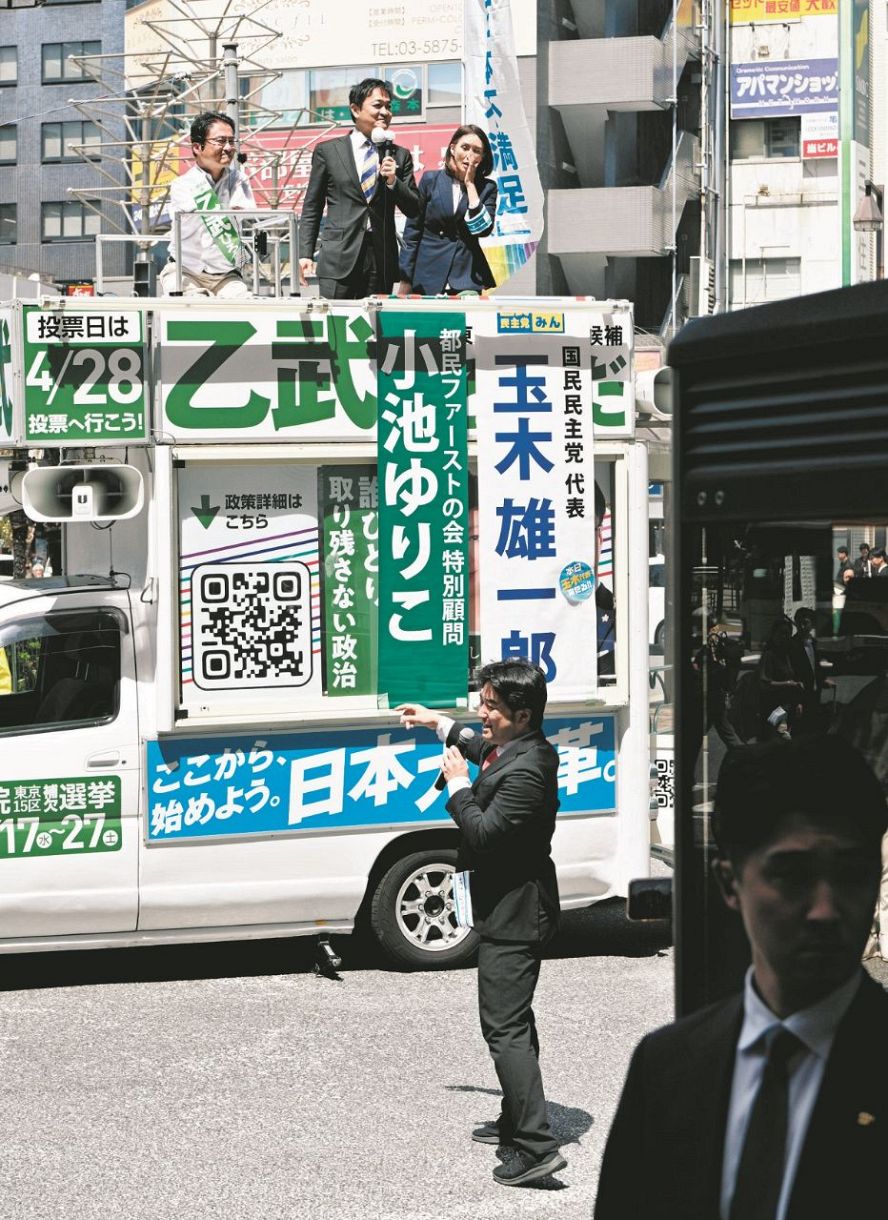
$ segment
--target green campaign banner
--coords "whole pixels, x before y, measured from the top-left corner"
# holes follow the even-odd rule
[[[121,788],[119,776],[62,778],[0,782],[0,859],[119,851],[122,843],[121,812]]]
[[[374,694],[376,690],[377,660],[378,578],[378,482],[375,468],[371,466],[343,465],[321,467],[319,475],[323,541],[324,667],[326,695],[333,696]]]
[[[25,412],[25,440],[43,445],[88,444],[99,441],[130,443],[147,440],[147,413],[143,374],[145,359],[143,316],[139,309],[106,310],[70,308],[67,304],[60,309],[24,306]]]
[[[379,700],[384,707],[414,700],[436,707],[450,707],[466,703],[468,660],[468,498],[466,314],[448,311],[379,313],[378,319],[377,370],[380,570],[379,577]]]

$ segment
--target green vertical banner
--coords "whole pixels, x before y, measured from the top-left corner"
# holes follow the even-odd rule
[[[371,466],[323,466],[320,470],[320,497],[322,528],[324,631],[324,685],[327,696],[364,695],[376,693],[378,592],[378,491],[376,469]]]
[[[466,703],[468,666],[468,494],[466,332],[465,314],[454,312],[413,312],[394,309],[378,313],[377,380],[379,409],[378,450],[380,535],[379,662],[379,700],[382,707],[415,700],[433,707],[452,707]]]

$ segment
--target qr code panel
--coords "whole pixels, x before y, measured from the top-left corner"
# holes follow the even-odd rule
[[[307,566],[293,561],[286,563],[236,563],[199,565],[191,576],[193,667],[194,683],[205,690],[240,689],[247,687],[301,687],[312,679],[311,622],[311,576]]]

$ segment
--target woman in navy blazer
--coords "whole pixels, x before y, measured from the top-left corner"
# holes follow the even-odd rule
[[[404,231],[400,263],[401,276],[400,295],[476,292],[495,286],[495,281],[478,240],[493,231],[496,211],[497,189],[496,182],[486,176],[493,168],[493,158],[487,135],[476,125],[459,126],[451,138],[443,170],[424,172],[419,184],[420,210],[418,217],[408,218]]]

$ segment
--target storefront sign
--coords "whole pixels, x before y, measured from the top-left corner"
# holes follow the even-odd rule
[[[812,113],[837,110],[839,96],[838,60],[834,58],[773,62],[769,60],[731,65],[731,119],[791,116],[804,113]]]

